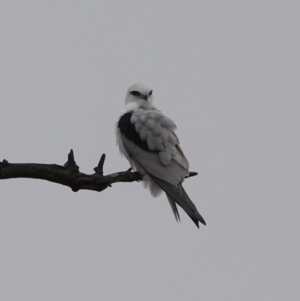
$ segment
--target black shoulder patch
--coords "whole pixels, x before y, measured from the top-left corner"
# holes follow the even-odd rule
[[[121,116],[118,122],[118,127],[120,130],[121,134],[122,134],[129,140],[144,150],[147,151],[151,152],[151,150],[149,149],[146,141],[141,139],[140,135],[139,134],[136,130],[134,125],[131,122],[131,117],[133,113],[132,111]]]

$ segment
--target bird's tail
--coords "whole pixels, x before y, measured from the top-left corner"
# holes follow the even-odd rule
[[[182,221],[180,220],[180,216],[176,205],[176,202],[166,193],[170,205],[174,215],[177,222],[178,222]]]
[[[153,179],[160,187],[160,188],[164,190],[167,196],[173,212],[175,217],[177,221],[180,220],[179,214],[176,205],[176,203],[186,212],[196,225],[199,229],[199,222],[200,222],[205,225],[207,225],[205,221],[198,211],[196,207],[187,194],[181,184],[175,185],[170,184],[166,182],[155,177],[153,177]]]

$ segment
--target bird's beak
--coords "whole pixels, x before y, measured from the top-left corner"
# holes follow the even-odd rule
[[[146,100],[147,102],[148,98],[148,95],[146,93],[145,96],[144,94],[142,98]]]

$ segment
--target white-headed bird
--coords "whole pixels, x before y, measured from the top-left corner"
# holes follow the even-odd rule
[[[177,204],[186,212],[199,229],[199,223],[206,224],[204,220],[182,186],[183,181],[189,174],[189,164],[179,144],[179,140],[175,132],[176,126],[172,120],[167,117],[152,104],[153,100],[153,90],[143,84],[140,83],[130,86],[126,94],[125,101],[125,110],[119,119],[116,128],[117,143],[120,149],[121,154],[125,155],[131,165],[134,169],[142,174],[145,186],[149,188],[153,196],[158,196],[163,190],[166,194],[177,222],[181,219],[176,204]]]

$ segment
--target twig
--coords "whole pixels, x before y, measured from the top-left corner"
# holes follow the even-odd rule
[[[143,176],[138,172],[132,172],[131,168],[126,171],[111,174],[104,176],[103,173],[103,169],[105,158],[105,154],[102,155],[98,164],[94,169],[95,173],[90,175],[81,173],[75,161],[73,151],[72,149],[68,155],[68,161],[63,166],[54,164],[19,163],[10,163],[6,160],[0,161],[0,179],[23,178],[28,178],[45,180],[70,187],[75,193],[79,190],[91,190],[100,192],[109,187],[114,183],[121,182],[130,182],[141,181]],[[189,178],[198,174],[195,172],[190,172]]]

